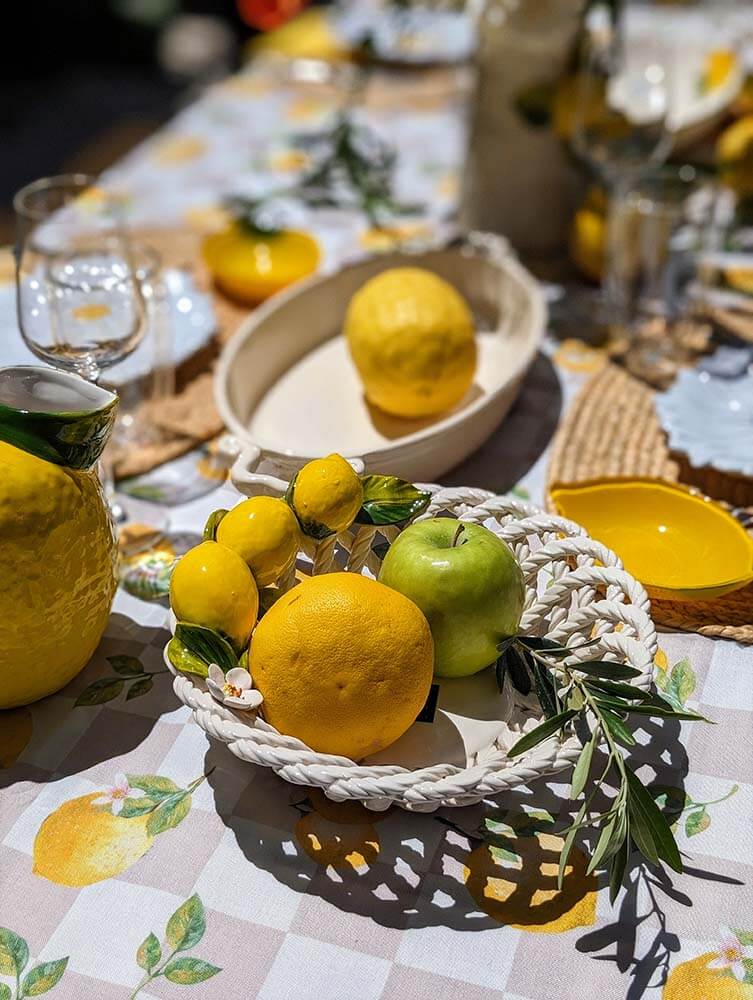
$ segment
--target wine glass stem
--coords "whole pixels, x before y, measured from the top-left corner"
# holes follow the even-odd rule
[[[616,177],[608,187],[607,218],[605,240],[606,256],[603,288],[607,309],[607,315],[612,338],[619,339],[625,338],[629,324],[629,264],[630,238],[626,208],[626,199],[630,189],[630,181],[626,177]]]

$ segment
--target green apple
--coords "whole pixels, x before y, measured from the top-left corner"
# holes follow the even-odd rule
[[[521,571],[510,549],[500,538],[483,526],[447,518],[438,518],[414,523],[402,532],[388,550],[379,575],[379,581],[410,598],[423,612],[431,628],[435,652],[434,671],[440,678],[469,676],[489,666],[498,658],[497,645],[504,638],[517,633],[524,602],[524,584]]]

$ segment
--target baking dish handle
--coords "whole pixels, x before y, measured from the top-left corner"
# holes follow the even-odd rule
[[[247,445],[242,448],[230,471],[230,477],[233,484],[240,492],[249,497],[261,495],[273,497],[283,497],[289,485],[287,481],[271,475],[258,473],[256,470],[264,457],[260,448],[254,445]]]

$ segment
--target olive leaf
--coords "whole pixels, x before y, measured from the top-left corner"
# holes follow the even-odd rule
[[[158,964],[162,957],[161,947],[159,941],[154,933],[151,931],[147,937],[138,948],[136,956],[137,964],[147,972],[151,972]]]
[[[510,758],[518,756],[542,742],[557,732],[578,714],[575,710],[568,710],[548,719],[537,727],[525,734],[522,738],[518,740],[508,752]]]
[[[203,532],[203,540],[208,541],[212,541],[216,540],[217,530],[221,521],[230,512],[226,509],[217,509],[211,513],[207,519]]]
[[[224,673],[238,665],[238,657],[229,641],[216,630],[186,622],[178,622],[175,631],[175,637],[185,646],[188,651],[207,665],[215,663],[222,669]]]
[[[194,894],[180,906],[170,917],[166,929],[166,939],[173,951],[185,951],[192,947],[200,941],[205,931],[205,914],[203,905],[199,896]]]
[[[363,491],[363,501],[355,520],[357,524],[376,525],[387,525],[396,524],[414,518],[427,507],[431,499],[431,492],[420,490],[412,484],[393,476],[369,475],[362,477]]]
[[[43,963],[31,969],[22,982],[20,996],[24,998],[38,996],[51,990],[59,981],[63,975],[68,963],[68,957]]]

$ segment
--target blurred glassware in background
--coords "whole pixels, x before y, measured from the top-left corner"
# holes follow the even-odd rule
[[[625,311],[624,281],[614,272],[624,239],[616,230],[615,206],[639,179],[665,160],[672,146],[672,136],[668,127],[671,98],[670,66],[671,52],[665,41],[654,43],[644,36],[640,45],[628,45],[627,28],[631,5],[627,0],[618,7],[601,2],[590,7],[585,18],[573,74],[571,140],[572,149],[605,187],[610,202],[607,213],[605,263],[600,320],[607,323],[604,333],[619,337],[632,325]]]
[[[714,221],[716,190],[714,184],[691,165],[663,167],[621,189],[613,199],[611,225],[610,293],[621,323],[613,329],[613,349],[623,354],[626,366],[634,374],[656,385],[668,384],[680,366],[704,351],[710,339],[711,325],[703,316],[708,288],[704,262],[708,246],[716,240]]]
[[[16,264],[17,317],[21,334],[27,346],[38,358],[59,369],[73,372],[95,384],[104,371],[130,355],[144,338],[148,321],[137,257],[122,219],[122,206],[118,199],[96,185],[95,179],[82,173],[39,179],[20,190],[13,199],[17,220]],[[114,523],[122,527],[130,517],[114,490],[111,447],[106,448],[100,471]]]

